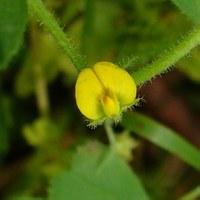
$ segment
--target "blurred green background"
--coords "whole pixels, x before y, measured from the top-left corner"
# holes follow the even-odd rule
[[[0,71],[0,199],[12,199],[17,198],[31,200],[31,196],[40,197],[46,197],[51,178],[64,171],[68,171],[72,165],[76,166],[82,166],[81,158],[84,164],[84,155],[77,155],[76,151],[77,147],[80,152],[85,152],[88,146],[91,148],[91,157],[96,155],[94,151],[102,151],[101,144],[109,144],[103,126],[93,129],[88,128],[86,121],[76,106],[74,94],[75,82],[78,74],[73,66],[58,47],[52,38],[29,13],[27,17],[27,25],[20,48],[9,63],[7,68]],[[135,61],[127,71],[133,71],[157,58],[159,54],[175,44],[184,33],[188,32],[193,25],[169,0],[45,0],[46,7],[52,11],[59,24],[76,45],[79,51],[85,56],[90,66],[99,61],[109,61],[123,65],[123,59],[135,57]],[[197,48],[176,64],[176,68],[152,80],[138,89],[138,96],[144,99],[135,110],[145,114],[164,124],[177,132],[184,138],[195,146],[200,148],[200,50]],[[128,130],[119,125],[113,128],[119,137],[119,142],[124,149],[130,144],[129,166],[134,170],[152,199],[164,200],[175,199],[186,193],[199,184],[200,176],[199,172],[183,162],[175,156],[170,154],[134,133],[124,139],[119,136]],[[8,16],[1,14],[1,27],[6,28],[7,24],[6,20]],[[53,193],[50,199],[66,199],[57,197]],[[7,51],[11,53],[15,47],[11,45]],[[74,157],[79,161],[75,164],[71,164]],[[4,35],[0,34],[0,42],[3,42]],[[6,57],[1,49],[0,58]],[[64,180],[57,178],[57,185]],[[115,161],[111,161],[111,172]],[[62,195],[62,186],[58,186]],[[120,188],[123,190],[123,180]],[[117,177],[114,172],[112,177]],[[11,5],[13,1],[7,1]],[[15,35],[11,36],[15,40]],[[122,174],[121,178],[126,176]]]

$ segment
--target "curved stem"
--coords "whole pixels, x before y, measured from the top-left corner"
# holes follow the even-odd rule
[[[114,150],[115,152],[116,146],[116,142],[115,135],[112,128],[112,124],[111,120],[107,119],[105,122],[105,128],[110,144],[111,150]]]
[[[197,26],[189,33],[185,36],[183,40],[179,42],[176,46],[167,51],[159,58],[150,64],[132,74],[137,85],[140,85],[145,82],[149,80],[155,76],[161,73],[171,66],[173,65],[183,57],[188,54],[191,50],[199,44],[200,44],[200,26]]]
[[[86,63],[84,57],[77,52],[76,48],[72,43],[71,41],[59,26],[57,22],[54,18],[53,16],[47,9],[44,5],[41,0],[28,0],[28,4],[30,13],[33,13],[40,22],[45,28],[52,36],[55,40],[58,46],[60,47],[64,54],[68,56],[75,67],[78,71],[80,71],[84,68],[86,67]]]

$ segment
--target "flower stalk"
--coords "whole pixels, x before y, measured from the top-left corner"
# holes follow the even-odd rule
[[[116,140],[115,135],[112,128],[112,121],[108,119],[105,121],[105,128],[107,135],[110,145],[110,147],[112,151],[116,151]]]

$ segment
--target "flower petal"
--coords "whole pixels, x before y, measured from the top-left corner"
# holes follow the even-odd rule
[[[103,90],[102,84],[100,82],[91,68],[87,68],[83,70],[82,70],[79,75],[76,84],[75,94],[76,96],[76,102],[79,109],[82,113],[84,115],[88,118],[92,120],[96,120],[101,118],[105,116],[105,114],[103,112],[100,100],[99,101],[99,96],[102,94]]]
[[[134,103],[134,101],[136,97],[136,85],[133,79],[129,74],[129,73],[117,66],[112,63],[108,62],[98,62],[93,66],[93,70],[98,78],[105,88],[110,90],[115,93],[120,103],[120,106],[129,106]]]

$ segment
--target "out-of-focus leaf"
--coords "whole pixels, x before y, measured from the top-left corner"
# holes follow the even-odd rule
[[[200,195],[200,186],[197,187],[179,199],[182,200],[195,200],[199,199]]]
[[[49,200],[66,200],[64,199],[83,200],[130,200],[137,199],[144,200],[149,199],[140,182],[136,176],[126,164],[116,155],[103,148],[99,144],[95,143],[90,143],[85,147],[81,147],[74,157],[74,159],[71,170],[67,172],[61,174],[54,177],[50,189]]]
[[[0,55],[0,69],[5,68],[11,59],[17,52],[18,51],[23,38],[23,34],[25,29],[27,14],[26,0],[1,0],[0,3]]]
[[[56,143],[57,140],[60,135],[60,131],[59,127],[55,124],[50,119],[46,118],[38,118],[33,124],[24,126],[23,129],[23,133],[26,139],[30,145],[37,146],[43,146],[44,144],[52,142],[52,143]]]
[[[33,52],[28,52],[27,55],[26,59],[17,76],[15,84],[15,90],[18,95],[22,97],[25,97],[33,93],[35,89],[35,84],[37,73],[36,68],[35,70],[35,65],[40,65],[42,73],[43,76],[47,83],[54,81],[60,71],[66,74],[67,78],[67,80],[69,83],[73,81],[76,74],[76,73],[72,65],[70,65],[66,58],[58,51],[56,45],[53,40],[50,36],[41,32],[38,35],[38,41],[39,41],[37,45],[38,49],[37,53],[38,51],[37,63],[35,62],[35,58],[31,53]]]
[[[184,13],[194,22],[196,23],[200,23],[200,1],[198,0],[172,0],[173,3]]]
[[[91,42],[88,45],[86,54],[88,55],[87,57],[89,64],[93,64],[98,60],[108,60],[112,57],[110,52],[115,52],[115,48],[116,32],[116,26],[115,22],[119,20],[120,22],[119,16],[121,12],[121,10],[118,4],[114,1],[95,1],[94,6],[94,12],[92,12],[87,9],[86,8],[85,12],[91,12],[89,13],[85,13],[87,19],[85,22],[91,24],[84,24],[84,28],[88,28],[87,29],[81,30],[79,28],[78,33],[79,33],[83,31],[83,35],[86,34],[85,32],[91,31],[90,36],[90,38],[84,37],[81,38],[86,39],[88,40],[84,42],[87,46],[87,42]],[[87,16],[88,14],[92,16],[94,13],[94,16],[92,20]],[[73,33],[71,31],[71,35],[77,35],[76,37],[78,37],[78,35]],[[80,28],[82,28],[81,25]],[[93,5],[88,5],[91,6]]]
[[[186,162],[190,165],[199,170],[200,170],[200,151],[193,146],[180,136],[178,134],[162,125],[146,116],[145,116],[141,114],[135,113],[131,115],[126,115],[122,122],[122,125],[134,132],[145,138],[156,145],[176,155]]]
[[[139,144],[130,134],[126,129],[125,131],[124,131],[116,136],[116,149],[117,153],[120,157],[126,161],[131,161],[133,158],[133,152],[132,154],[133,149],[135,149]]]
[[[200,51],[198,48],[194,50],[191,57],[186,57],[188,58],[182,59],[179,63],[179,69],[192,79],[193,81],[200,82],[200,58],[199,53],[200,55]]]

